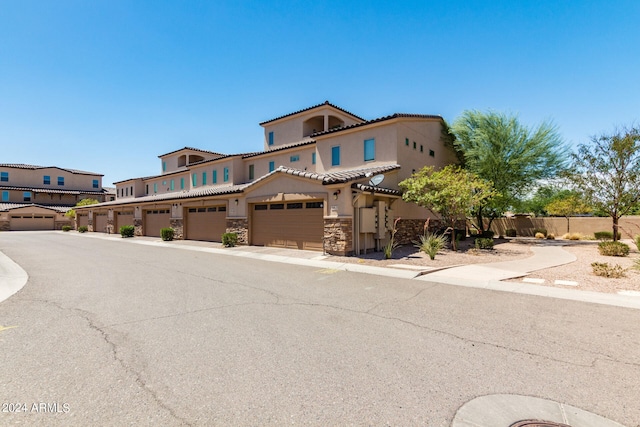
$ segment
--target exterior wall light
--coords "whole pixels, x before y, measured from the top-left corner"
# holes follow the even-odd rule
[[[238,206],[239,200],[236,198],[234,201],[235,205]]]
[[[333,193],[334,199],[335,200],[339,199],[338,198],[338,196],[341,192],[341,190],[338,190]]]

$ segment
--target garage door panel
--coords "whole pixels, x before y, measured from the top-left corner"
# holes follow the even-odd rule
[[[10,219],[10,229],[16,231],[48,230],[54,230],[55,218],[53,215],[12,215]]]
[[[161,235],[160,229],[165,228],[170,228],[170,209],[160,209],[158,210],[151,210],[145,211],[145,222],[144,226],[145,236],[156,237],[160,237]]]
[[[290,203],[262,204],[254,205],[252,221],[252,239],[254,245],[259,245],[297,249],[322,250],[322,242],[324,231],[324,225],[322,203],[288,202]]]
[[[130,225],[134,225],[134,215],[133,211],[124,211],[120,212],[115,212],[114,215],[115,222],[114,227],[116,233],[120,233],[119,232],[120,227]]]
[[[78,218],[78,225],[79,227],[84,226],[88,226],[89,224],[89,216],[86,214],[82,215],[79,215]]]
[[[93,230],[96,232],[107,232],[108,217],[107,213],[98,213],[94,216],[95,220]]]
[[[222,234],[226,232],[226,206],[208,206],[210,207],[188,208],[186,216],[186,239],[195,240],[222,242]]]

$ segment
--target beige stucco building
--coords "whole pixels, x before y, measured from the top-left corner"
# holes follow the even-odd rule
[[[72,225],[72,221],[63,215],[81,199],[92,198],[102,202],[115,200],[115,194],[102,187],[102,175],[95,173],[56,167],[49,167],[21,164],[0,164],[0,230],[48,230],[59,229],[66,225]]]
[[[405,241],[416,238],[430,211],[402,201],[398,183],[426,165],[440,167],[457,161],[454,151],[442,141],[443,119],[438,115],[396,114],[371,120],[366,120],[327,102],[260,123],[264,130],[263,150],[251,153],[227,154],[187,147],[159,156],[161,171],[159,175],[129,179],[116,183],[117,200],[78,209],[78,222],[94,231],[118,232],[121,225],[135,225],[137,235],[160,236],[160,228],[173,227],[176,238],[219,241],[224,232],[237,232],[241,244],[275,246],[326,251],[335,254],[360,253],[380,248],[387,240],[395,218],[400,217],[398,238]]]

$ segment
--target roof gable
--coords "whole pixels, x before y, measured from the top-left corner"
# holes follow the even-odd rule
[[[438,120],[442,121],[444,119],[438,115],[407,114],[405,113],[395,113],[395,114],[378,118],[360,123],[355,124],[343,127],[332,129],[325,131],[318,132],[311,135],[311,137],[320,137],[326,135],[349,130],[380,123],[380,122],[389,121],[395,119],[421,119]]]
[[[366,120],[344,109],[333,104],[328,101],[324,101],[326,102],[319,104],[300,110],[281,116],[268,120],[260,123],[260,127],[265,125],[282,119],[287,118],[316,109],[323,107],[330,107],[342,113],[346,114],[359,121],[363,121]]]
[[[55,166],[43,166],[24,164],[0,164],[0,167],[6,168],[21,169],[31,170],[52,169],[59,170],[75,174],[88,175],[105,176],[102,174],[91,172],[72,169],[63,168]]]

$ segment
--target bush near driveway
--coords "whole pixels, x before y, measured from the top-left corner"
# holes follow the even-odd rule
[[[611,256],[624,257],[629,255],[630,248],[627,244],[617,241],[603,241],[598,244],[598,248],[601,255],[607,256]]]

